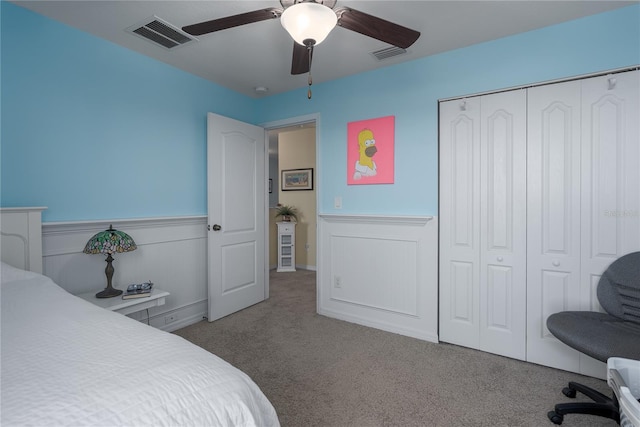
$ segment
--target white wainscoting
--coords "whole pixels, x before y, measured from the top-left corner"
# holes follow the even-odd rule
[[[378,216],[321,214],[319,224],[319,247],[318,298],[318,310],[319,314],[433,342],[438,342],[438,279],[437,268],[438,232],[437,217]]]
[[[89,255],[82,252],[87,241],[96,233],[106,229],[112,224],[114,228],[129,233],[139,248],[132,252],[115,254],[113,286],[123,289],[128,284],[151,280],[156,287],[170,292],[165,305],[149,310],[149,322],[152,326],[168,331],[172,331],[202,320],[207,313],[207,216],[159,218],[53,223],[43,223],[43,273],[72,294],[97,291],[106,287],[105,260],[104,255]],[[143,311],[130,316],[139,320],[147,320],[147,313]],[[175,320],[167,323],[169,316]]]

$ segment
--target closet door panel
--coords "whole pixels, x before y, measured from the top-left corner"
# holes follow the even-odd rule
[[[582,282],[589,285],[582,288],[581,301],[581,310],[602,310],[597,301],[596,292],[597,284],[601,274],[614,260],[627,253],[640,250],[640,142],[640,110],[639,106],[640,88],[640,70],[587,79],[582,81],[582,238]],[[604,364],[581,355],[580,372],[590,375],[603,376]]]
[[[582,138],[583,144],[582,167],[582,184],[583,188],[582,207],[583,244],[583,282],[596,282],[600,275],[614,260],[627,253],[640,250],[640,142],[640,111],[639,106],[640,84],[640,71],[635,71],[582,80]],[[599,307],[591,289],[585,289],[581,308],[587,310]]]
[[[481,118],[480,205],[481,221],[480,282],[480,349],[490,352],[520,359],[525,359],[526,285],[526,91],[519,90],[481,97]]]
[[[532,88],[528,90],[527,173],[527,360],[533,362],[568,370],[576,370],[579,363],[579,353],[557,340],[546,327],[547,317],[556,312],[570,310],[580,310],[580,135],[581,82],[577,81]]]
[[[486,326],[488,329],[499,330],[508,334],[513,330],[513,326],[514,321],[511,310],[511,305],[513,286],[512,268],[504,266],[488,265],[486,270],[487,274],[487,287],[486,294],[487,298],[486,317]]]
[[[480,239],[479,216],[479,181],[476,177],[479,172],[479,129],[480,107],[479,99],[472,99],[465,101],[451,101],[440,103],[440,217],[444,219],[440,226],[440,340],[475,348],[479,347],[479,245]]]

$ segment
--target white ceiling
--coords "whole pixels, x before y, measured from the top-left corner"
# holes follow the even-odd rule
[[[83,0],[63,1],[49,0],[45,1],[19,0],[13,3],[176,67],[251,97],[265,96],[254,91],[257,86],[268,87],[268,95],[306,87],[307,75],[292,76],[290,72],[293,41],[276,19],[264,21],[197,37],[198,41],[170,50],[160,47],[125,30],[154,15],[177,27],[269,7],[280,7],[279,0],[191,1],[117,1]],[[313,80],[316,84],[350,75],[567,21],[636,3],[637,1],[590,0],[548,1],[485,1],[481,0],[413,1],[339,0],[337,6],[347,6],[421,32],[421,36],[406,54],[380,61],[370,53],[389,46],[384,43],[337,26],[323,43],[315,48],[312,69]]]

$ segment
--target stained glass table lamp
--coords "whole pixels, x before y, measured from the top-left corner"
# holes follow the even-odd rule
[[[95,234],[87,243],[83,252],[89,254],[107,254],[106,258],[107,266],[105,270],[107,281],[107,287],[96,294],[96,298],[108,298],[120,295],[123,291],[112,287],[112,281],[114,270],[112,263],[114,259],[111,254],[133,251],[138,248],[131,236],[121,231],[115,230],[111,224],[109,229]]]

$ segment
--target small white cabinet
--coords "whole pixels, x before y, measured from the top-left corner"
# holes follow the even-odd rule
[[[286,272],[295,271],[295,223],[291,222],[277,222],[278,232],[278,263],[277,272]]]

